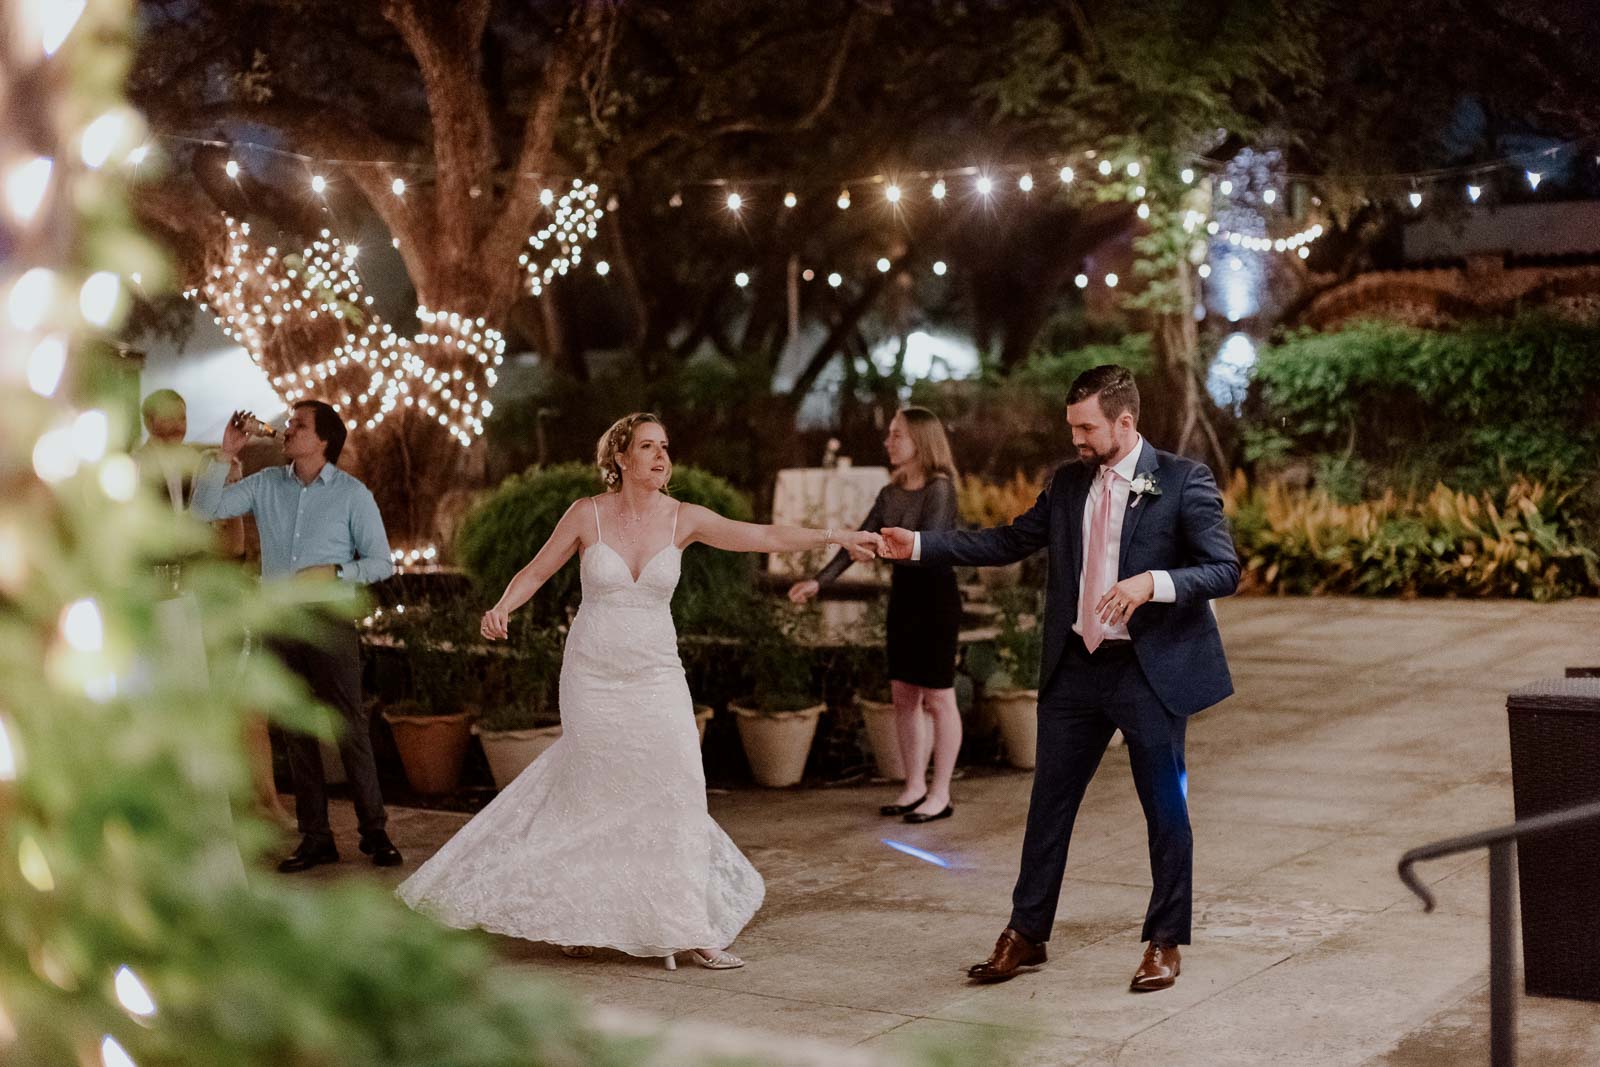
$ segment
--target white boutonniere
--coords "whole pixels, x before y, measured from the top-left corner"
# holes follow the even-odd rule
[[[1153,473],[1145,472],[1136,475],[1130,482],[1130,491],[1132,498],[1128,506],[1131,509],[1137,506],[1139,502],[1144,496],[1159,497],[1162,491]]]

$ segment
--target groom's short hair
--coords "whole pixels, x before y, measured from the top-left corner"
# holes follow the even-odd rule
[[[1137,424],[1140,412],[1140,397],[1133,375],[1127,368],[1113,363],[1094,367],[1080,374],[1074,381],[1068,392],[1067,406],[1076,404],[1098,395],[1102,410],[1108,420],[1115,421],[1124,412],[1130,412]]]

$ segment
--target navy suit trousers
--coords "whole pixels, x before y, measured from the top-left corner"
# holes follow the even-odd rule
[[[1186,719],[1170,713],[1151,687],[1136,659],[1130,641],[1105,642],[1090,656],[1077,634],[1071,633],[1060,666],[1039,698],[1036,769],[1018,880],[1014,889],[1011,927],[1035,941],[1048,941],[1057,911],[1070,839],[1080,803],[1115,730],[1120,729],[1126,740],[1134,782],[1146,819],[1153,888],[1140,940],[1189,945],[1191,935],[1193,840],[1187,812],[1184,746]]]

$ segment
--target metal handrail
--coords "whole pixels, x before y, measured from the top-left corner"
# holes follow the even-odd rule
[[[1398,873],[1403,882],[1423,901],[1426,912],[1435,908],[1435,896],[1413,871],[1415,863],[1484,848],[1490,851],[1491,1063],[1494,1067],[1514,1067],[1516,1059],[1515,1034],[1515,968],[1514,915],[1515,845],[1518,840],[1600,822],[1600,801],[1534,817],[1490,830],[1439,841],[1406,851],[1399,862]]]

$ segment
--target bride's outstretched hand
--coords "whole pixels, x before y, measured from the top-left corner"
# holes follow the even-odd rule
[[[845,549],[855,562],[867,562],[876,558],[882,546],[882,539],[879,534],[869,531],[853,531],[838,537],[838,544]]]
[[[490,640],[504,639],[508,637],[509,612],[494,606],[483,614],[480,626],[480,632],[483,637]]]
[[[914,546],[914,532],[901,528],[884,528],[881,532],[883,558],[894,560],[909,560]]]

